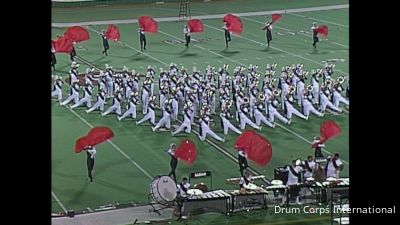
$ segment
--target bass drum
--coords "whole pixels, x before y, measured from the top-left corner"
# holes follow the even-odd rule
[[[158,203],[163,205],[167,205],[175,200],[177,196],[177,186],[174,180],[168,176],[156,176],[151,183],[150,188],[150,192],[152,196],[153,199]]]

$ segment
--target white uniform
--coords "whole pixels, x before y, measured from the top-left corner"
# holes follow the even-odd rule
[[[325,94],[321,91],[320,94],[320,110],[321,112],[325,112],[326,108],[327,107],[328,107],[335,111],[339,112],[343,111],[342,110],[332,104],[332,103]]]
[[[242,133],[239,129],[232,125],[230,121],[229,120],[231,117],[230,113],[225,111],[226,112],[221,112],[220,117],[222,121],[221,121],[223,126],[224,134],[226,135],[228,134],[228,130],[230,129],[238,134],[240,134]]]
[[[149,103],[148,107],[149,106],[147,111],[148,111],[147,113],[140,121],[136,122],[136,125],[138,125],[148,120],[150,120],[150,122],[153,126],[155,123],[155,106],[153,102],[149,102]]]
[[[151,93],[150,86],[149,84],[144,84],[143,86],[141,99],[142,101],[142,107],[143,107],[142,109],[143,115],[146,115],[148,110],[148,106],[150,94]]]
[[[313,169],[314,171],[316,167],[316,163],[313,161],[307,161],[307,160],[305,161],[304,162],[305,165],[306,161],[308,162],[309,167],[311,170],[310,172],[307,168],[307,166],[304,174],[304,178],[308,178],[313,176]]]
[[[58,101],[61,102],[62,98],[62,83],[63,83],[61,79],[57,79],[54,81],[53,90],[51,94],[52,97],[57,96]]]
[[[192,110],[189,108],[187,108],[184,112],[184,120],[180,126],[173,132],[172,131],[172,135],[175,135],[183,130],[185,130],[186,133],[191,133],[191,120]]]
[[[342,96],[341,96],[340,92],[336,91],[338,90],[334,90],[333,93],[333,104],[335,107],[339,107],[339,103],[341,102],[348,106],[349,106],[349,100],[346,99]]]
[[[314,99],[313,98],[313,103],[315,104],[319,102],[319,88],[320,90],[319,81],[314,77],[313,76],[311,82],[313,89],[313,91],[312,91]]]
[[[334,167],[333,163],[333,159],[331,159],[328,164],[327,173],[327,177],[330,177],[339,178],[339,174],[335,167]],[[341,160],[339,159],[337,159],[336,162],[336,164],[338,167],[342,165],[343,164]]]
[[[125,118],[130,115],[132,115],[132,118],[135,119],[136,119],[136,112],[137,98],[133,96],[130,100],[127,106],[127,109],[124,114],[120,117],[118,117],[118,119],[119,121]]]
[[[303,98],[302,106],[303,108],[303,114],[307,117],[309,116],[310,112],[310,111],[316,115],[320,117],[324,116],[323,115],[323,114],[317,111],[314,107],[311,102],[310,102],[312,98],[311,95],[304,95]]]
[[[170,125],[170,120],[172,112],[171,106],[170,105],[166,105],[164,108],[162,117],[156,125],[155,127],[152,127],[153,132],[162,126],[164,126],[168,129],[170,129],[171,123]]]
[[[112,106],[103,113],[100,115],[104,116],[110,113],[115,111],[118,115],[121,115],[121,102],[123,97],[121,93],[119,93],[113,98],[113,102],[114,101]]]
[[[205,141],[206,135],[209,134],[214,138],[222,142],[224,142],[224,139],[220,137],[216,134],[210,129],[209,124],[210,118],[206,115],[201,118],[200,125],[200,134],[199,136],[200,140]]]
[[[289,120],[281,115],[277,110],[278,105],[278,101],[276,99],[269,101],[268,110],[269,120],[272,124],[274,122],[274,118],[276,117],[281,121],[284,123],[289,124],[290,124]]]
[[[288,180],[286,184],[290,186],[290,185],[294,185],[298,184],[298,176],[300,176],[300,174],[302,170],[303,169],[299,166],[292,166],[291,164],[291,166],[287,166],[286,170],[289,172],[288,175]],[[297,177],[294,173],[293,174],[290,168],[291,167],[292,167],[296,174],[297,173],[298,175]]]
[[[292,118],[292,114],[293,114],[303,119],[308,120],[308,117],[307,117],[300,113],[297,109],[293,107],[289,100],[285,100],[286,111],[287,113],[286,112],[286,117],[290,120]]]
[[[301,81],[298,81],[296,90],[296,94],[298,105],[299,106],[301,106],[302,102],[302,98],[304,90],[305,85],[303,81],[299,80]]]
[[[75,103],[77,103],[79,100],[79,87],[78,83],[74,83],[71,87],[70,94],[68,98],[64,101],[61,103],[60,104],[61,106],[62,104],[62,106],[67,104],[72,101]]]
[[[98,108],[100,108],[100,111],[103,111],[104,110],[104,106],[106,97],[106,93],[104,91],[100,91],[102,92],[99,92],[97,99],[97,101],[90,109],[86,110],[86,113],[89,113],[93,111]]]
[[[239,110],[239,115],[240,129],[245,129],[246,124],[248,124],[252,127],[256,129],[261,130],[261,127],[256,124],[247,117],[246,114],[248,111],[247,107],[243,107],[241,106]]]
[[[179,107],[179,98],[178,94],[174,94],[173,96],[172,103],[172,109],[173,113],[172,117],[174,121],[176,121],[178,117]]]
[[[110,71],[106,72],[105,75],[106,84],[105,86],[107,94],[107,97],[112,97],[114,93],[113,88],[114,88],[113,83],[112,75]]]
[[[266,125],[270,127],[275,128],[275,124],[273,124],[267,120],[265,116],[264,116],[262,112],[264,111],[264,106],[261,104],[257,104],[255,109],[254,110],[255,121],[256,125],[261,126],[261,122],[265,123]]]
[[[84,90],[84,97],[82,98],[76,103],[72,106],[71,107],[72,109],[80,106],[84,104],[89,108],[92,106],[92,87],[90,86],[86,86]]]
[[[190,186],[190,184],[188,183],[184,184],[182,188],[182,184],[177,184],[178,192],[179,190],[179,195],[182,197],[187,197],[187,190],[189,190]]]

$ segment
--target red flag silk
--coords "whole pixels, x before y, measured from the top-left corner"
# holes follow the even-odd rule
[[[142,16],[138,18],[139,24],[143,28],[145,32],[157,32],[158,27],[157,23],[152,17],[146,16]]]
[[[62,36],[57,39],[53,41],[52,42],[54,48],[57,54],[58,53],[65,53],[69,54],[72,50],[73,46],[72,41],[68,36]]]
[[[109,25],[107,29],[105,35],[106,33],[106,38],[109,39],[116,41],[119,41],[120,39],[120,33],[118,27],[114,25]]]
[[[190,166],[196,160],[197,152],[195,144],[190,140],[187,139],[182,141],[177,149],[176,151],[175,149],[175,155],[178,159],[183,161],[189,164]]]
[[[316,29],[318,34],[323,37],[327,37],[328,33],[328,27],[326,25],[322,25],[317,28]]]
[[[227,23],[227,27],[228,31],[233,32],[239,34],[243,31],[243,24],[241,20],[236,16],[231,14],[227,14],[226,16],[225,14],[223,21]]]
[[[272,14],[272,22],[275,22],[281,19],[282,17],[282,15],[280,14]]]
[[[252,160],[253,161],[257,164],[261,166],[266,166],[267,164],[270,160],[272,156],[272,146],[270,142],[266,139],[259,135],[253,131],[244,131],[236,141],[235,144],[235,148],[238,150],[243,150],[247,155],[248,159]]]
[[[112,130],[107,127],[96,127],[92,129],[91,129],[87,135],[78,139],[76,142],[75,147],[75,152],[77,153],[81,152],[84,148],[85,147],[89,145],[94,146],[110,139],[114,136]]]
[[[327,141],[327,140],[340,134],[341,130],[341,129],[334,121],[328,120],[321,124],[320,130],[321,142],[323,143]]]
[[[190,20],[189,20],[187,24],[191,32],[195,33],[198,32],[202,32],[204,31],[204,27],[202,21],[198,19],[192,19]]]
[[[87,30],[82,27],[78,26],[72,26],[74,27],[69,27],[64,34],[65,36],[69,36],[72,41],[79,42],[87,40],[90,38],[89,33]]]

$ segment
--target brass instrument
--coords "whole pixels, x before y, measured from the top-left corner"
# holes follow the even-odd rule
[[[289,94],[294,94],[296,89],[295,86],[291,85],[290,85],[288,89]]]
[[[311,85],[309,85],[306,87],[307,91],[312,92],[313,90],[313,86]]]
[[[273,95],[277,97],[281,94],[281,90],[277,89],[274,89],[273,91]]]

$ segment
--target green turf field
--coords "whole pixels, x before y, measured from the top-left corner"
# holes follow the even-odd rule
[[[213,172],[213,188],[234,188],[224,182],[227,177],[238,177],[239,172],[237,164],[208,142],[201,142],[195,134],[172,137],[169,132],[152,132],[149,124],[136,126],[130,118],[119,122],[113,114],[103,117],[97,112],[86,114],[82,107],[75,110],[60,106],[52,99],[52,188],[53,194],[52,211],[63,211],[62,207],[76,210],[88,208],[94,209],[106,204],[120,202],[146,203],[152,176],[169,173],[169,156],[164,152],[171,142],[179,143],[183,138],[189,138],[195,142],[198,150],[197,161],[190,167],[180,163],[176,172],[179,178],[185,176],[194,171],[209,170]],[[244,31],[241,36],[233,36],[229,48],[225,50],[221,19],[204,19],[205,31],[200,34],[192,34],[192,42],[189,50],[185,50],[184,44],[178,42],[183,39],[182,29],[184,21],[159,22],[159,32],[153,35],[147,34],[147,50],[144,55],[138,52],[139,46],[137,31],[137,24],[118,24],[121,34],[121,40],[125,45],[110,41],[109,55],[106,57],[101,54],[102,49],[101,40],[96,31],[104,29],[106,25],[90,26],[91,39],[78,44],[76,48],[78,56],[102,69],[106,63],[119,70],[124,66],[143,73],[148,64],[154,66],[156,71],[172,62],[185,66],[191,73],[193,65],[203,71],[208,64],[220,67],[225,63],[230,65],[230,73],[238,64],[258,64],[263,71],[267,63],[277,62],[279,67],[303,62],[307,70],[322,68],[323,61],[336,58],[335,76],[349,73],[349,36],[348,9],[334,10],[284,14],[282,19],[274,26],[273,37],[270,48],[265,47],[265,33],[260,29],[265,21],[265,16],[256,16],[242,17]],[[273,156],[267,167],[261,168],[251,163],[252,167],[269,178],[273,178],[273,168],[287,164],[293,159],[299,157],[304,158],[313,152],[308,142],[319,133],[319,126],[324,120],[331,119],[338,123],[342,129],[341,135],[328,142],[326,150],[332,153],[339,152],[346,163],[342,176],[348,176],[349,167],[348,112],[340,115],[326,114],[323,119],[311,115],[308,122],[294,117],[291,126],[281,124],[274,129],[263,127],[261,134],[272,142]],[[141,15],[149,15],[155,17],[168,17],[177,16],[178,4],[169,3],[163,5],[115,6],[99,8],[53,9],[53,22],[65,22],[92,21],[114,19],[134,19]],[[192,15],[207,15],[230,12],[247,12],[344,4],[349,1],[326,0],[322,1],[265,1],[256,0],[252,1],[222,1],[203,3],[192,3],[191,8]],[[108,126],[116,133],[111,143],[105,143],[98,146],[94,171],[94,183],[89,183],[86,176],[86,155],[73,153],[75,140],[84,135],[94,126]],[[328,25],[330,30],[328,40],[319,41],[317,51],[312,48],[311,35],[308,31],[313,21]],[[57,54],[56,72],[66,77],[70,66],[69,54]],[[236,158],[233,144],[238,135],[230,132],[225,143],[214,143]],[[64,33],[65,28],[52,28],[52,38]],[[87,67],[81,60],[79,71],[83,73]],[[218,124],[213,128],[220,136],[222,132]],[[63,98],[65,99],[69,88],[65,85]],[[138,119],[142,118],[141,108],[138,107]],[[156,121],[160,119],[159,112]]]

